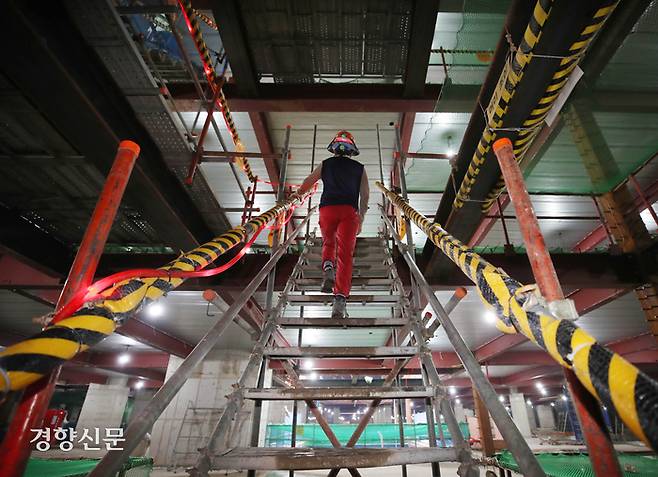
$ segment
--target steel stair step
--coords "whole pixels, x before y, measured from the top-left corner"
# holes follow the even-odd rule
[[[387,258],[385,255],[367,254],[369,255],[355,255],[353,258],[353,262],[354,266],[358,266],[360,264],[368,265],[369,264],[384,264]],[[305,258],[307,263],[319,266],[322,264],[322,258],[321,254],[309,253]]]
[[[401,318],[346,318],[342,319],[320,318],[307,318],[290,317],[286,318],[280,318],[277,322],[281,327],[288,328],[308,328],[312,329],[331,328],[372,328],[383,327],[387,328],[396,327],[402,327],[408,324],[408,320]]]
[[[306,306],[316,304],[320,304],[324,305],[329,304],[333,301],[333,295],[329,294],[307,294],[303,295],[297,294],[296,295],[288,294],[288,304],[292,306]],[[399,296],[395,295],[365,295],[352,295],[346,299],[348,304],[372,304],[395,305],[399,304]]]
[[[390,270],[388,267],[370,267],[361,269],[354,267],[352,274],[353,278],[359,277],[360,278],[380,278],[384,279],[389,278]],[[318,267],[303,266],[302,269],[304,278],[322,278],[322,270]]]
[[[452,462],[457,460],[457,453],[455,449],[429,448],[397,448],[393,449],[381,448],[276,448],[265,448],[252,447],[248,448],[234,448],[212,458],[213,469],[258,470],[312,470],[338,468],[363,468],[434,462]]]
[[[359,386],[349,387],[329,387],[279,388],[253,388],[245,389],[244,394],[245,399],[276,400],[357,400],[422,398],[433,397],[434,391],[432,387],[418,386],[396,387],[371,386],[367,387]]]
[[[371,291],[387,291],[393,286],[393,280],[389,278],[371,278],[355,277],[352,281],[352,291],[354,292],[366,290]],[[321,278],[300,278],[295,280],[295,289],[302,291],[319,291],[322,280]]]
[[[418,347],[388,347],[384,346],[376,347],[326,347],[309,346],[305,347],[265,347],[264,354],[272,359],[282,359],[312,357],[321,358],[342,358],[347,357],[368,359],[369,358],[405,358],[415,356],[418,352]]]

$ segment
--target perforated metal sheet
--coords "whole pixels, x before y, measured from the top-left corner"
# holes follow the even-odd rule
[[[158,147],[166,164],[182,184],[187,174],[187,168],[192,156],[192,150],[174,120],[172,114],[162,96],[158,94],[157,86],[143,59],[130,39],[120,19],[109,2],[86,2],[78,0],[67,0],[66,5],[76,25],[81,31],[86,40],[98,54],[129,101],[139,120],[144,126]],[[198,173],[192,186],[184,186],[215,235],[225,231],[230,224],[223,214],[203,175]]]
[[[247,35],[247,39],[257,73],[272,77],[276,83],[311,83],[320,79],[322,75],[343,76],[400,77],[405,73],[411,28],[412,0],[390,0],[374,2],[365,0],[338,0],[318,2],[283,0],[273,2],[262,0],[247,0],[239,3]]]

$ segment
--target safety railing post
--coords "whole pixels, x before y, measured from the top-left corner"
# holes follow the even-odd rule
[[[211,123],[213,119],[213,115],[215,111],[217,101],[221,92],[221,84],[215,88],[212,99],[208,104],[207,115],[197,142],[196,149],[189,167],[187,176],[184,182],[188,185],[192,185],[196,171],[204,151],[204,143]]]
[[[531,477],[546,476],[524,438],[499,400],[494,388],[485,376],[479,363],[456,328],[440,303],[408,250],[396,234],[391,233],[395,242],[422,292],[435,312],[450,342],[461,361],[465,369],[487,406],[509,448],[517,462],[523,475]],[[390,231],[394,230],[393,225],[382,210],[382,216]],[[428,363],[427,369],[434,367]],[[426,353],[420,356],[427,358]]]
[[[316,141],[317,137],[317,124],[314,125],[313,134],[312,150],[311,157],[311,163],[310,172],[312,172],[315,168]],[[306,239],[308,242],[310,231],[310,223],[308,221],[306,231]],[[308,207],[309,211],[312,206],[312,197],[309,198]]]
[[[250,299],[303,228],[311,216],[307,216],[304,220],[295,230],[289,239],[276,249],[268,261],[243,290],[235,301],[204,336],[172,375],[157,392],[146,407],[136,417],[128,427],[125,433],[126,439],[121,450],[112,450],[107,452],[96,467],[88,477],[110,477],[120,470],[122,465],[185,383],[194,370],[214,347],[221,336],[235,318],[246,302]],[[259,354],[253,352],[243,376],[260,364],[263,356],[263,348],[277,327],[269,318],[262,332],[258,348]],[[227,405],[222,416],[235,414],[241,406],[236,402],[241,400],[241,396],[235,396]],[[212,292],[205,298],[212,302],[213,296]]]
[[[285,185],[287,174],[287,168],[289,152],[289,144],[291,131],[291,127],[289,124],[286,128],[284,143],[282,150],[280,170],[279,181],[277,192],[277,203],[282,202],[285,198]],[[276,267],[273,267],[267,279],[266,292],[266,314],[270,314],[273,301],[274,286],[276,275]],[[279,231],[275,230],[272,245],[272,249],[273,251],[279,242]]]
[[[56,311],[66,304],[78,291],[87,287],[91,284],[134,165],[140,150],[139,146],[131,141],[122,141],[119,145],[114,161],[88,225],[56,306]],[[61,368],[61,365],[53,370],[51,374],[32,384],[25,390],[6,433],[0,449],[0,460],[4,477],[19,477],[23,475],[30,453],[31,430],[39,427],[54,391]]]
[[[493,143],[493,149],[499,163],[511,201],[514,206],[532,270],[542,296],[547,300],[549,308],[559,317],[567,319],[576,319],[576,313],[572,303],[566,302],[552,260],[548,251],[518,163],[515,157],[511,141],[507,138],[502,138]],[[571,370],[565,370],[564,374],[576,409],[596,476],[621,476],[622,474],[616,454],[598,403],[589,396],[586,390]]]

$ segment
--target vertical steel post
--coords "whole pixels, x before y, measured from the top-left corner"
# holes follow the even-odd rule
[[[279,182],[277,192],[277,202],[283,201],[285,197],[285,185],[287,174],[287,167],[289,152],[289,145],[291,130],[291,126],[287,124],[286,129],[284,144],[282,151],[282,162],[280,168]],[[274,287],[276,275],[276,267],[273,267],[268,276],[266,288],[266,317],[271,312],[273,300]],[[273,238],[272,251],[275,250],[279,243],[280,230],[276,230]],[[309,217],[310,213],[306,215]]]
[[[378,154],[378,160],[379,164],[380,180],[383,185],[384,183],[383,160],[382,156],[381,143],[379,124],[377,122],[376,127],[377,138]],[[385,206],[386,200],[386,196],[382,191],[382,206]],[[406,465],[404,468],[406,473]]]
[[[428,430],[428,435],[429,447],[436,448],[437,444],[435,424],[433,400],[429,397],[424,400],[426,416],[426,422]],[[432,476],[440,476],[441,474],[440,467],[438,462],[431,462]],[[425,386],[429,386],[430,384],[427,372],[421,362],[421,375]],[[424,343],[418,343],[419,348]]]
[[[56,307],[57,310],[64,306],[78,291],[87,287],[91,284],[122,198],[140,149],[138,145],[131,141],[121,141],[115,159],[84,235]],[[60,366],[46,379],[42,379],[32,384],[24,391],[0,449],[0,459],[3,477],[19,477],[23,475],[30,454],[31,429],[39,428],[55,388],[61,368]]]
[[[405,448],[404,427],[404,399],[395,399],[394,402],[398,409],[398,421],[400,441],[400,448]],[[393,346],[399,346],[398,335],[397,330],[393,329]],[[407,477],[407,467],[404,463],[401,467],[401,473],[402,477]],[[399,375],[395,378],[396,386],[401,387],[401,381]]]
[[[421,290],[436,314],[451,344],[458,355],[465,369],[487,406],[510,450],[513,454],[523,474],[529,477],[546,476],[529,447],[527,441],[521,434],[502,404],[501,404],[493,387],[484,374],[479,363],[439,301],[411,255],[397,235],[393,232],[392,236],[411,272],[415,277]],[[448,403],[444,413],[449,428],[452,436],[451,422],[448,418],[453,411]],[[391,222],[382,209],[382,217],[390,230],[394,230]],[[431,355],[423,353],[420,358],[431,360]],[[436,371],[432,364],[428,364],[428,369]],[[418,327],[414,327],[415,333],[419,333]],[[461,435],[459,429],[456,434]]]
[[[658,224],[658,216],[652,206],[648,201],[639,183],[633,174],[629,175],[629,180],[632,184],[636,191],[644,206],[649,212],[657,226]]]
[[[184,182],[188,185],[191,185],[202,157],[204,148],[203,145],[211,123],[215,109],[215,106],[221,92],[221,84],[215,90],[211,101],[208,106],[206,118],[197,142],[196,150],[194,154],[188,170],[188,175]]]
[[[311,169],[310,167],[311,173],[315,168],[315,154],[316,146],[317,128],[317,124],[314,125],[313,134],[312,152],[311,159]],[[306,231],[306,240],[310,239],[309,238],[310,228],[310,223],[308,221]],[[308,200],[309,201],[308,206],[309,211],[312,206],[312,196],[310,196]],[[308,216],[308,211],[307,214]]]
[[[247,302],[253,295],[291,243],[310,217],[307,217],[297,228],[289,240],[277,248],[268,261],[243,290],[238,297],[213,326],[201,339],[192,351],[152,398],[148,405],[134,418],[126,430],[122,449],[108,451],[88,477],[110,477],[120,470],[121,466],[185,383],[194,370],[214,347],[219,339]],[[261,333],[261,337],[253,352],[238,384],[238,389],[231,394],[217,427],[222,423],[225,432],[229,423],[240,409],[242,399],[241,390],[253,370],[257,368],[262,358],[264,348],[272,333],[276,331],[276,324],[269,318]],[[213,432],[208,444],[209,446],[222,437]],[[212,302],[216,297],[216,293],[210,291],[203,297]]]
[[[491,423],[489,417],[489,412],[485,404],[478,393],[474,385],[472,389],[474,400],[474,407],[480,430],[480,440],[482,452],[485,457],[492,457],[495,452]]]
[[[515,158],[511,141],[507,137],[496,141],[493,146],[512,202],[514,206],[534,276],[540,291],[548,303],[564,300],[564,295],[538,223],[519,165]],[[594,471],[597,476],[622,476],[621,470],[599,406],[594,399],[587,399],[588,392],[570,369],[564,372],[581,425]]]
[[[259,435],[262,413],[262,399],[257,399],[254,403],[250,444],[251,447],[258,447],[259,441]],[[268,359],[264,356],[261,361],[261,366],[259,372],[256,386],[258,389],[262,389],[264,385],[264,381],[267,368]],[[247,477],[255,477],[256,473],[255,470],[250,469],[247,473]]]
[[[614,240],[609,228],[602,211],[600,206],[596,198],[596,196],[592,195],[592,199],[596,209],[599,220],[605,231],[609,242],[609,245],[612,246],[614,245]]]

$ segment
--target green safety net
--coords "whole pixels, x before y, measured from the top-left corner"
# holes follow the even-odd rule
[[[87,475],[98,463],[99,459],[89,459],[69,460],[30,458],[25,472],[23,477],[82,477]],[[121,477],[149,477],[153,466],[153,459],[142,457],[131,457],[124,465],[118,476]]]
[[[475,106],[478,92],[491,64],[493,53],[501,33],[510,1],[463,0],[460,11],[443,11],[438,13],[427,78],[427,83],[442,84],[441,92],[435,107],[434,114],[418,113],[415,119],[414,133],[420,132],[420,141],[416,147],[419,152],[454,154],[458,151],[472,111]],[[445,187],[451,172],[449,161],[415,160],[409,157],[406,175],[409,189],[415,191],[438,191]],[[443,48],[443,55],[438,51]]]
[[[582,78],[562,109],[553,135],[533,158],[521,162],[529,193],[596,195],[612,190],[625,180],[627,176],[652,160],[658,150],[658,115],[651,96],[658,84],[658,63],[646,61],[647,55],[655,51],[658,44],[658,2],[652,2],[597,78]],[[463,0],[462,11],[439,12],[432,48],[437,51],[440,47],[451,53],[444,54],[447,72],[447,78],[440,53],[432,52],[427,81],[443,85],[433,114],[416,114],[415,129],[422,132],[418,151],[433,153],[455,153],[459,148],[481,85],[487,73],[504,24],[510,1]],[[440,192],[446,187],[460,187],[448,182],[451,170],[447,161],[411,160],[407,173],[407,185],[412,191]],[[638,175],[640,182],[647,185],[655,182],[655,168]],[[590,157],[582,156],[589,146]]]
[[[357,447],[395,447],[399,446],[400,437],[398,424],[368,424],[357,443]],[[321,427],[317,424],[303,424],[296,427],[296,446],[301,447],[328,447],[332,446]],[[292,426],[288,424],[268,424],[266,434],[265,445],[269,447],[290,447]],[[406,446],[414,447],[420,441],[428,441],[428,428],[426,424],[404,424],[404,437]],[[357,426],[356,424],[329,424],[332,430],[340,442],[344,444],[349,440]],[[463,422],[459,424],[462,434],[468,439],[469,435],[467,423]],[[445,439],[449,441],[451,436],[444,422],[442,428]],[[438,426],[435,426],[437,441],[439,437]]]
[[[563,454],[541,453],[536,455],[539,462],[548,477],[595,477],[588,454]],[[624,475],[631,477],[654,477],[658,475],[658,458],[654,455],[618,453],[618,459]],[[518,465],[509,451],[504,451],[497,456],[499,466],[518,472]]]

